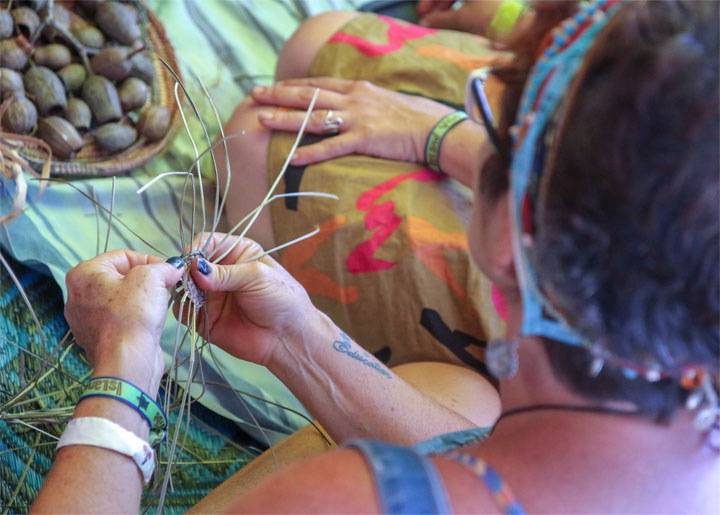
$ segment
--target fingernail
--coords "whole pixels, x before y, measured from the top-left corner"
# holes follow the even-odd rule
[[[267,89],[266,87],[261,86],[257,86],[252,89],[252,93],[257,95],[261,95],[265,93]]]
[[[178,269],[182,269],[184,266],[184,262],[182,258],[178,256],[174,256],[167,259],[166,262]]]
[[[197,263],[197,267],[198,271],[204,275],[209,275],[211,271],[210,268],[209,264],[204,259],[200,258],[198,258]]]
[[[265,111],[260,111],[258,114],[258,119],[261,120],[269,120],[273,118],[274,114],[270,111],[264,110]]]

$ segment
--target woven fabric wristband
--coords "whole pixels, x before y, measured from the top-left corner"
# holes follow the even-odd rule
[[[149,443],[154,447],[160,444],[166,438],[167,417],[158,403],[133,384],[120,378],[112,377],[94,377],[89,380],[80,400],[93,397],[106,397],[118,400],[130,406],[140,413],[146,420],[150,427]]]
[[[431,169],[443,175],[448,176],[440,169],[439,162],[439,158],[441,143],[448,132],[457,124],[468,118],[468,115],[462,111],[456,111],[443,116],[430,132],[426,141],[425,150],[425,158],[426,162]]]
[[[511,33],[524,9],[524,3],[518,0],[506,0],[497,8],[490,23],[488,32],[490,37],[493,38],[499,35]]]

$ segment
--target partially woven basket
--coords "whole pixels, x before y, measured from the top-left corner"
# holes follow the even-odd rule
[[[151,98],[152,102],[167,107],[170,113],[170,127],[164,138],[149,143],[140,138],[131,146],[121,152],[110,154],[97,146],[92,135],[87,133],[84,137],[84,144],[80,151],[71,158],[63,160],[53,157],[51,164],[51,176],[110,176],[119,174],[141,166],[168,146],[176,132],[179,112],[174,93],[175,80],[160,60],[160,57],[168,63],[180,78],[180,74],[174,52],[161,23],[144,2],[140,1],[137,5],[147,14],[147,22],[145,26],[145,44],[153,59],[156,75],[152,88]],[[45,162],[46,153],[30,144],[26,144],[21,153],[35,169],[40,169]]]

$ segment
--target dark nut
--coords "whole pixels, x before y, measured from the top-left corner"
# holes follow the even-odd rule
[[[92,114],[89,107],[83,100],[76,98],[72,98],[68,101],[68,105],[66,110],[65,117],[77,130],[88,130],[90,127],[92,119]]]
[[[78,63],[71,63],[58,71],[57,74],[63,82],[67,91],[70,92],[75,92],[79,90],[87,77],[87,73],[84,66]]]
[[[37,13],[29,7],[19,7],[12,10],[11,13],[14,23],[19,33],[23,35],[26,39],[30,39],[37,29],[40,24],[40,19]]]
[[[21,134],[25,134],[31,131],[37,122],[37,111],[35,105],[29,100],[23,96],[14,99],[7,108],[2,118],[2,125],[11,132]]]
[[[138,78],[131,77],[124,80],[119,87],[118,92],[120,99],[121,105],[124,111],[131,111],[140,108],[145,104],[149,97],[149,88],[144,81]]]
[[[57,116],[51,116],[40,120],[38,124],[37,135],[47,143],[56,155],[62,158],[70,157],[83,146],[83,141],[80,135],[70,122]]]
[[[4,100],[13,94],[20,93],[24,93],[23,80],[21,74],[14,70],[9,68],[0,68],[0,101]]]
[[[24,68],[28,61],[28,57],[25,48],[25,46],[20,44],[17,38],[15,39],[8,39],[0,41],[0,66],[6,67],[16,70],[20,70]]]
[[[116,46],[107,47],[91,58],[91,66],[94,72],[104,76],[114,81],[119,81],[127,77],[132,67],[131,63],[127,58],[132,50],[128,47]]]
[[[140,28],[137,22],[137,14],[132,8],[121,2],[102,2],[97,5],[96,10],[96,21],[99,27],[111,38],[116,40],[123,45],[130,45],[141,36]]]
[[[56,25],[68,30],[71,22],[71,13],[64,7],[55,2],[53,9],[53,21]],[[57,38],[61,36],[61,34],[51,26],[46,26],[42,32],[42,37],[46,40],[44,41],[53,42]],[[43,18],[49,15],[46,7],[41,14]]]
[[[62,82],[58,76],[50,69],[42,66],[33,66],[25,73],[24,80],[24,85],[27,92],[34,101],[41,115],[48,115],[61,114],[66,108],[67,102],[65,90]]]
[[[70,64],[72,58],[70,50],[64,45],[54,43],[39,47],[34,51],[33,58],[36,64],[44,66],[54,70],[57,70]]]
[[[91,75],[85,82],[82,87],[82,98],[88,105],[93,113],[94,117],[98,124],[102,124],[113,121],[119,120],[122,115],[122,110],[118,94],[116,88],[107,78],[97,75]]]
[[[140,134],[148,141],[155,141],[164,137],[168,130],[170,123],[170,114],[168,109],[162,105],[153,104],[143,111],[137,125]]]
[[[137,131],[131,127],[117,123],[110,123],[102,126],[98,129],[95,135],[97,144],[103,149],[110,152],[115,152],[126,149],[134,143],[137,138]]]
[[[88,47],[99,49],[103,47],[106,41],[105,37],[99,29],[90,25],[85,25],[72,30],[73,34],[80,43]]]
[[[128,76],[140,78],[148,84],[151,85],[155,78],[155,67],[152,58],[145,52],[141,52],[134,55],[130,58],[131,70]]]
[[[4,9],[0,9],[0,39],[4,39],[12,37],[13,32],[13,27],[14,21],[12,15],[8,11]]]

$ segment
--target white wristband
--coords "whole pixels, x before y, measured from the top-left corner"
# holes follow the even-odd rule
[[[75,445],[86,445],[99,447],[115,451],[130,457],[135,461],[143,476],[144,484],[148,484],[155,466],[154,457],[154,452],[151,446],[133,433],[125,429],[121,426],[107,419],[96,417],[84,417],[70,420],[57,445],[56,449],[66,446]]]

